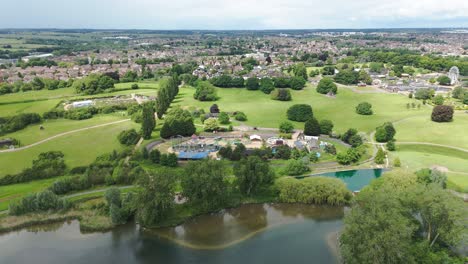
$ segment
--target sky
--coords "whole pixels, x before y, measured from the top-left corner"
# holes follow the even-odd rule
[[[307,0],[118,0],[5,0],[0,6],[0,28],[82,28],[105,29],[197,29],[219,30],[244,29],[319,29],[342,28],[391,28],[468,27],[468,0]]]

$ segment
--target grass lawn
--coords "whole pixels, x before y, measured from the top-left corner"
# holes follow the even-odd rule
[[[317,93],[310,84],[304,90],[298,91],[291,90],[293,100],[288,102],[284,102],[272,100],[269,95],[264,94],[260,91],[249,91],[245,89],[233,88],[217,88],[218,95],[220,98],[217,102],[201,102],[193,99],[194,88],[190,87],[185,87],[180,89],[179,96],[175,99],[174,104],[186,107],[195,106],[208,111],[210,106],[215,103],[220,107],[221,111],[244,111],[247,115],[248,119],[245,123],[252,126],[277,128],[282,121],[287,120],[286,116],[286,112],[289,107],[294,104],[310,104],[314,111],[315,116],[319,119],[329,119],[334,122],[336,131],[343,132],[347,129],[353,127],[368,133],[386,121],[396,121],[405,118],[417,115],[430,115],[430,108],[422,108],[419,110],[407,110],[406,104],[413,101],[407,97],[397,94],[373,93],[359,94],[345,88],[339,89],[338,94],[336,98],[331,98]],[[355,108],[357,104],[364,101],[370,102],[373,106],[375,115],[369,116],[363,116],[355,113]],[[296,128],[303,128],[303,123],[295,123]]]
[[[33,160],[42,152],[55,150],[62,151],[65,155],[66,164],[69,168],[86,165],[92,162],[98,156],[115,150],[119,150],[123,148],[117,140],[117,135],[123,130],[133,128],[137,129],[141,126],[131,121],[129,121],[94,129],[79,132],[55,139],[47,142],[27,149],[9,153],[0,153],[0,176],[19,172],[23,169],[31,166]]]
[[[2,95],[0,97],[0,103],[4,103],[19,102],[26,100],[42,100],[56,98],[56,99],[71,96],[76,95],[74,88],[63,88],[55,90],[51,90],[43,89],[45,90],[35,91],[21,92]]]
[[[403,168],[408,168],[412,170],[417,170],[423,168],[427,168],[436,165],[445,167],[449,169],[448,178],[452,185],[455,185],[462,189],[467,190],[468,188],[468,174],[462,174],[464,173],[468,173],[468,153],[448,148],[422,145],[399,145],[397,152],[390,152],[392,161],[394,157],[399,157]],[[461,172],[463,173],[456,173]]]
[[[448,178],[448,182],[447,184],[448,188],[461,192],[468,193],[468,174],[465,174],[457,173],[450,172],[447,174]]]
[[[113,122],[129,118],[121,113],[112,113],[114,114],[100,115],[94,116],[93,118],[84,120],[72,120],[66,119],[48,120],[43,122],[42,124],[32,125],[22,130],[12,133],[6,135],[3,137],[11,137],[16,139],[20,141],[22,146],[31,144],[49,137],[65,132],[87,127]],[[40,131],[39,127],[42,125],[44,129]]]
[[[0,211],[8,210],[8,206],[11,201],[19,199],[29,194],[39,192],[44,190],[48,188],[52,183],[61,178],[59,177],[48,179],[34,181],[32,182],[16,184],[4,186],[0,186]]]
[[[5,116],[10,116],[15,115],[21,113],[37,113],[41,115],[45,112],[55,107],[62,100],[58,99],[54,99],[50,100],[42,100],[29,102],[9,104],[4,104],[0,105],[0,116],[4,117]]]
[[[396,137],[397,141],[408,142],[427,142],[448,145],[468,149],[468,115],[462,111],[456,111],[453,122],[443,123],[431,122],[429,113],[427,116],[415,116],[398,123],[395,126],[397,132]]]

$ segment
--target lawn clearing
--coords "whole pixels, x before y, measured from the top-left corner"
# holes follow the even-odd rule
[[[298,91],[291,90],[293,100],[288,102],[275,101],[270,99],[270,95],[266,95],[260,91],[249,91],[245,89],[235,88],[217,88],[218,96],[221,98],[215,102],[202,102],[198,101],[193,98],[194,88],[190,87],[181,88],[178,96],[174,101],[174,105],[179,105],[185,107],[195,106],[208,111],[210,106],[214,103],[218,104],[221,111],[233,112],[234,111],[244,111],[247,115],[248,119],[245,123],[252,126],[277,128],[282,121],[287,120],[286,116],[286,112],[289,107],[294,104],[309,104],[313,107],[314,114],[319,120],[324,119],[329,119],[334,122],[336,131],[343,132],[349,128],[353,127],[365,132],[369,133],[384,122],[389,121],[396,121],[405,118],[417,115],[430,115],[430,109],[425,107],[418,109],[407,109],[406,104],[416,101],[398,94],[378,93],[356,93],[349,89],[345,88],[339,89],[337,97],[333,98],[318,94],[313,86],[309,85],[304,90]],[[364,101],[370,102],[373,106],[375,115],[369,116],[365,116],[359,115],[354,111],[357,104]],[[295,127],[300,129],[303,127],[303,123],[295,123]]]

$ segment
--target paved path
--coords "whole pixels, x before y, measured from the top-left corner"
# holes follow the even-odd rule
[[[87,127],[73,130],[55,135],[37,142],[33,143],[29,145],[13,149],[0,150],[0,153],[13,152],[19,151],[33,147],[44,143],[57,138],[67,135],[87,130],[102,127],[125,122],[132,120],[130,119],[124,119],[126,120],[121,120],[103,124]]]

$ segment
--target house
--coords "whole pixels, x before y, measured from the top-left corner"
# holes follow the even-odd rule
[[[251,135],[250,138],[251,141],[262,141],[262,140],[261,136],[257,135]]]
[[[81,101],[73,102],[72,105],[74,108],[78,108],[91,106],[93,105],[93,101],[91,100],[84,100],[86,101]]]

